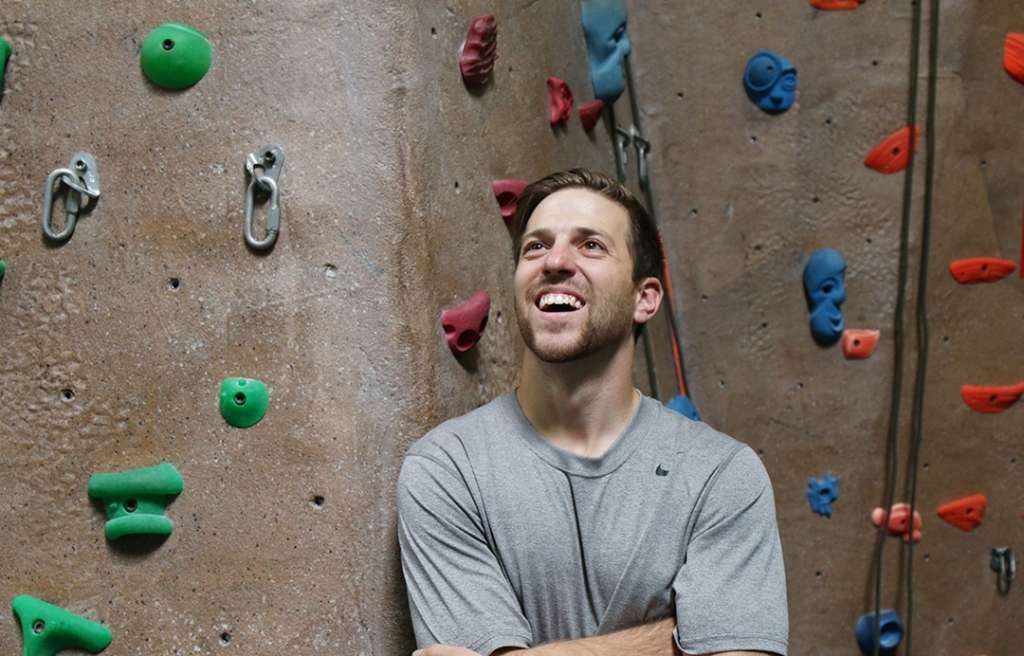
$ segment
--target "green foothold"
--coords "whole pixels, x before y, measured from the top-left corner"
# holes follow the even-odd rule
[[[126,535],[151,535],[166,536],[172,533],[173,523],[164,513],[169,502],[183,490],[183,479],[177,469],[169,462],[154,466],[112,473],[99,473],[91,476],[88,483],[88,493],[90,497],[102,499],[108,520],[105,527],[106,538],[116,540]]]
[[[0,260],[0,283],[2,283],[5,274],[6,268],[6,264],[4,260]]]
[[[212,61],[212,48],[209,42],[201,32],[193,27],[185,24],[169,22],[161,25],[150,32],[143,42],[141,53],[141,63],[143,71],[149,80],[161,88],[177,90],[188,88],[201,80],[209,69]]]
[[[220,410],[223,417],[230,425],[241,428],[247,428],[259,422],[265,415],[268,404],[268,392],[265,384],[259,380],[246,378],[227,378],[222,383],[220,389]]]
[[[12,50],[11,44],[0,36],[0,95],[2,95],[4,90],[4,81],[6,65]]]
[[[82,649],[94,654],[103,651],[112,641],[112,635],[108,628],[98,623],[74,614],[64,609],[27,595],[17,595],[11,602],[12,608],[21,623],[23,639],[23,656],[54,656],[59,652],[66,649]]]

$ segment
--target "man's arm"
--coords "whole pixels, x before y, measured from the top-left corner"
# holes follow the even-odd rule
[[[603,635],[569,641],[554,642],[527,649],[513,648],[501,648],[490,655],[514,654],[518,656],[620,656],[625,653],[634,656],[680,656],[684,655],[675,645],[672,634],[676,622],[673,616],[658,621]],[[763,652],[739,651],[717,652],[706,656],[763,656]]]

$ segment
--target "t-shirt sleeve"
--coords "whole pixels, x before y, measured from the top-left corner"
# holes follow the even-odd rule
[[[437,643],[463,647],[487,656],[502,646],[528,647],[532,642],[532,631],[509,582],[485,537],[480,514],[465,481],[453,466],[429,456],[409,454],[405,458],[398,481],[398,533],[403,571],[417,646],[421,648]]]
[[[693,654],[735,650],[753,650],[786,655],[788,646],[788,611],[783,557],[776,519],[774,497],[768,474],[754,451],[745,445],[737,451],[709,484],[705,498],[699,508],[687,549],[684,563],[673,582],[677,624],[673,637],[680,650]]]

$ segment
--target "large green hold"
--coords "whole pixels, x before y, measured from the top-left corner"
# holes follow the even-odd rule
[[[148,79],[158,86],[167,89],[178,90],[191,87],[202,79],[210,67],[212,60],[212,47],[206,37],[198,30],[188,25],[179,23],[164,23],[150,32],[143,42],[141,54],[141,66]]]
[[[12,50],[11,44],[0,36],[0,95],[3,95],[5,71],[7,62]]]
[[[268,392],[265,384],[259,380],[246,378],[227,378],[221,383],[219,398],[221,414],[228,423],[233,426],[243,428],[249,427],[259,422],[265,415],[268,405]]]
[[[149,535],[166,536],[172,533],[173,523],[164,513],[171,500],[183,491],[183,479],[177,469],[168,462],[154,466],[112,473],[99,473],[91,476],[88,483],[88,493],[90,497],[102,499],[108,519],[105,528],[105,534],[108,539],[115,540],[127,535]]]
[[[81,649],[93,653],[102,652],[112,641],[111,632],[103,625],[81,617],[61,608],[27,595],[17,595],[12,601],[12,608],[21,625],[23,637],[23,656],[55,656],[58,652],[68,649]]]

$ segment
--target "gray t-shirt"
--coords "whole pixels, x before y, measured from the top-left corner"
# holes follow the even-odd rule
[[[579,456],[552,445],[532,427],[511,393],[469,413],[442,423],[408,448],[398,482],[399,541],[417,646],[437,643],[461,646],[487,656],[501,646],[529,646],[608,633],[676,615],[675,641],[680,649],[693,654],[741,649],[787,654],[788,620],[784,567],[770,479],[756,454],[746,445],[662,406],[658,401],[645,396],[622,436],[598,459]]]

